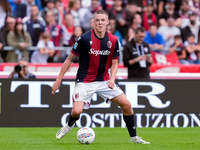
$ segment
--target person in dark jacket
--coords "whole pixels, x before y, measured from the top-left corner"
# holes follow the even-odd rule
[[[0,32],[0,49],[1,51],[4,46],[5,46],[5,42]]]
[[[128,78],[145,78],[149,79],[150,78],[150,74],[149,65],[150,67],[152,63],[152,59],[150,50],[149,45],[145,42],[144,41],[145,33],[145,29],[142,27],[140,27],[136,29],[135,34],[135,38],[125,44],[123,52],[123,58],[124,66],[127,67],[128,67]]]
[[[8,34],[10,31],[14,31],[15,24],[15,20],[16,21],[14,17],[10,15],[7,15],[5,19],[5,25],[2,27],[0,32],[2,36],[5,43],[5,46],[8,46],[7,39]],[[2,58],[4,62],[7,62],[6,58],[7,56],[7,52],[9,51],[5,51],[1,50],[0,53]]]
[[[0,32],[0,52],[2,50],[5,45],[4,39],[3,38]],[[1,57],[1,53],[0,55],[0,60],[3,61],[3,59]]]

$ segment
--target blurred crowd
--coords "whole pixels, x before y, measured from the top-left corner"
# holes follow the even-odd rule
[[[107,27],[107,31],[118,37],[120,43],[123,46],[135,36],[135,30],[139,27],[144,27],[146,31],[146,36],[144,41],[148,43],[152,51],[165,55],[167,54],[176,53],[181,64],[199,64],[200,41],[200,25],[199,0],[0,0],[0,46],[1,62],[16,62],[24,57],[29,62],[34,63],[63,62],[67,56],[66,51],[56,50],[56,47],[66,47],[73,46],[78,39],[79,36],[93,28],[93,13],[101,8],[108,11],[110,23]],[[14,47],[14,50],[5,51],[1,49],[5,46],[10,46]],[[32,46],[37,48],[32,50],[26,50]]]

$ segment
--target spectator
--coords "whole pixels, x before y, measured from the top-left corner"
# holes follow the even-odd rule
[[[15,15],[16,10],[17,6],[17,5],[20,0],[9,0],[8,1],[9,3],[12,11],[12,15]],[[3,2],[4,0],[0,0]],[[5,0],[6,2],[7,0]]]
[[[167,23],[167,25],[161,26],[158,28],[158,33],[161,34],[165,42],[165,47],[168,49],[174,42],[174,36],[176,35],[180,35],[180,32],[179,27],[178,29],[175,25],[174,27],[174,20],[175,22],[174,18],[168,18]],[[168,50],[167,54],[169,52]]]
[[[8,2],[8,0],[1,0],[0,3],[0,15],[1,13],[0,18],[0,30],[5,24],[5,20],[7,14],[8,16],[9,12],[11,15],[11,8]]]
[[[69,43],[68,42],[72,35],[73,35],[74,27],[74,23],[73,16],[70,14],[66,14],[65,17],[65,23],[66,24],[62,25],[62,27],[64,34],[63,42],[64,46],[67,46]]]
[[[61,19],[61,25],[65,23],[64,19],[65,21],[64,16],[64,7],[60,1],[61,0],[56,0],[55,4],[55,8],[58,10],[59,15]]]
[[[91,10],[92,13],[96,12],[97,10],[101,10],[102,9],[101,5],[100,5],[98,0],[90,0],[92,1],[90,10]]]
[[[4,39],[3,38],[0,32],[0,50],[2,50],[2,49],[5,45]]]
[[[82,35],[83,31],[82,33],[82,28],[80,27],[75,27],[74,30],[74,32],[72,36],[69,41],[69,45],[67,46],[74,46],[74,45],[78,40],[78,38]]]
[[[183,0],[180,7],[179,14],[180,16],[182,21],[181,28],[183,28],[189,24],[189,13],[190,13],[189,9],[190,11],[189,6],[187,0]]]
[[[69,41],[69,46],[74,46],[74,45],[78,40],[80,36],[81,36],[83,32],[81,27],[75,27],[74,30],[74,32],[72,36]],[[80,62],[79,61],[79,57],[76,57],[74,61],[76,63]],[[67,56],[62,60],[64,61],[65,60]]]
[[[47,3],[46,7],[41,11],[40,15],[46,22],[46,17],[45,17],[48,11],[53,11],[55,15],[55,17],[56,23],[61,24],[62,24],[61,17],[59,14],[58,10],[55,8],[55,0],[48,0]]]
[[[25,31],[27,31],[30,35],[32,40],[33,46],[36,46],[39,40],[40,35],[45,31],[46,24],[43,18],[38,16],[39,9],[38,8],[36,5],[32,5],[31,8],[31,16],[28,16],[23,19],[24,27]],[[30,53],[30,58],[33,51],[29,51]]]
[[[5,46],[8,46],[7,39],[8,34],[10,31],[14,31],[15,23],[15,18],[11,17],[13,16],[8,15],[7,17],[6,15],[5,21],[5,25],[2,27],[1,32],[3,39],[4,37]],[[7,51],[1,51],[1,56],[3,59],[5,63],[6,61]]]
[[[81,8],[81,4],[80,0],[71,0],[73,1],[69,1],[69,12],[67,13],[69,13],[73,16],[74,22],[74,26],[76,27],[77,26],[81,26],[80,22],[79,9]]]
[[[187,53],[187,58],[189,62],[189,63],[194,64],[200,64],[200,62],[198,58],[198,54],[200,51],[200,45],[196,43],[195,42],[195,38],[194,33],[193,35],[192,33],[188,35],[187,39],[188,40],[184,42],[184,45],[186,49]]]
[[[181,30],[182,36],[183,41],[186,41],[189,34],[192,34],[190,33],[194,34],[195,38],[195,43],[198,43],[199,37],[199,33],[200,35],[199,30],[199,25],[200,25],[198,21],[196,19],[196,14],[194,12],[190,12],[189,15],[189,22],[187,26]]]
[[[177,11],[179,11],[182,0],[168,0],[170,1],[166,0],[158,0],[158,14],[159,18],[164,11],[169,5],[167,4],[173,2],[175,5],[175,11],[179,12]]]
[[[81,0],[81,6],[84,7],[88,8],[91,7],[91,0]]]
[[[45,32],[41,35],[41,39],[38,43],[37,46],[38,50],[35,50],[32,55],[31,58],[31,63],[37,63],[46,64],[48,60],[49,56],[52,57],[53,57],[55,51],[54,50],[54,45],[52,41],[50,40],[51,38],[50,34],[46,32]]]
[[[14,50],[8,51],[7,56],[7,62],[17,62],[19,59],[24,58],[27,60],[29,60],[29,52],[27,50],[28,47],[32,46],[32,43],[31,38],[28,32],[24,32],[23,27],[22,20],[21,18],[17,18],[16,23],[14,28],[14,32],[12,31],[10,31],[7,37],[7,39],[8,45],[14,47]]]
[[[90,19],[89,24],[89,28],[84,31],[83,33],[87,32],[93,29],[94,29],[94,24],[93,19],[94,18]]]
[[[176,35],[174,38],[174,43],[175,44],[171,45],[170,50],[170,54],[176,52],[180,63],[183,64],[189,64],[188,60],[186,60],[187,55],[186,57],[186,51],[181,39],[181,36],[180,35]]]
[[[109,20],[110,28],[110,33],[116,36],[118,39],[121,45],[123,45],[123,37],[121,33],[117,30],[116,29],[116,20],[114,18],[110,18]]]
[[[30,72],[28,70],[28,61],[24,59],[20,59],[18,62],[18,65],[15,66],[14,69],[9,76],[9,78],[14,78],[16,79],[21,78],[28,79],[32,78],[36,78],[36,76]]]
[[[131,1],[128,3],[126,8],[129,13],[129,14],[132,18],[137,12],[137,8],[138,8],[135,2]]]
[[[129,0],[129,4],[131,1],[131,3],[135,3],[137,7],[136,10],[138,13],[142,13],[144,5],[146,2],[146,0]]]
[[[33,0],[28,0],[25,2],[26,8],[26,16],[31,16],[31,6],[34,5],[35,5],[35,1]]]
[[[101,0],[101,4],[103,8],[103,10],[107,10],[111,9],[114,5],[114,0]]]
[[[41,10],[43,9],[41,1],[42,2],[45,0],[35,0],[35,5],[37,5],[40,11]]]
[[[80,28],[81,26],[84,32],[88,30],[89,27],[90,29],[90,20],[93,19],[93,14],[90,10],[89,8],[83,7],[79,9],[79,14]]]
[[[112,33],[112,29],[110,24],[108,24],[106,28],[106,31],[110,33]]]
[[[130,17],[127,10],[122,7],[122,0],[114,0],[114,4],[113,8],[112,8],[108,10],[109,18],[116,18],[116,28],[122,35],[124,37],[126,36],[128,27],[130,23],[131,18]]]
[[[188,4],[191,11],[195,12],[196,15],[199,15],[199,0],[188,0]]]
[[[58,11],[61,5],[63,7],[61,0],[55,0],[55,7]]]
[[[143,13],[143,26],[147,32],[149,29],[151,23],[152,25],[152,23],[157,25],[157,20],[156,16],[153,12],[153,2],[151,0],[147,0],[145,8],[144,7],[145,11]]]
[[[178,27],[181,27],[181,19],[178,12],[175,10],[175,0],[167,0],[166,7],[165,11],[161,14],[159,21],[160,26],[167,25],[166,19],[167,20],[169,18],[174,18],[175,20],[174,25]]]
[[[26,17],[26,13],[27,9],[26,11],[26,6],[23,2],[22,4],[22,0],[18,0],[17,7],[16,8],[15,17],[18,18],[22,18]]]
[[[55,15],[53,11],[48,11],[46,15],[47,27],[46,25],[45,31],[50,33],[51,37],[51,41],[53,41],[55,47],[56,46],[63,46],[63,32],[62,27],[58,24],[57,24],[55,19]],[[52,61],[58,62],[61,58],[60,59],[62,52],[63,51],[57,51],[55,52],[56,54],[53,59],[52,57],[51,59],[49,58],[48,62],[54,62]]]
[[[123,54],[123,58],[124,66],[127,67],[128,67],[128,78],[150,78],[150,74],[149,67],[152,63],[152,59],[150,49],[147,43],[143,41],[145,37],[145,29],[142,27],[138,27],[135,33],[135,38],[128,42],[126,44],[124,47]]]
[[[146,37],[145,37],[144,41],[149,44],[150,49],[155,51],[158,52],[164,48],[165,44],[164,40],[162,36],[162,35],[157,32],[157,26],[155,24],[151,24],[150,27],[149,32],[146,33]]]
[[[48,0],[38,0],[41,1],[41,4],[44,9],[47,5],[48,1]]]
[[[72,1],[70,0],[61,0],[64,8],[68,8],[69,1]]]
[[[2,50],[5,45],[5,43],[3,38],[0,32],[0,51],[2,51]],[[1,57],[1,53],[0,55],[0,62],[3,62],[3,58]]]
[[[137,13],[133,16],[132,21],[131,27],[135,30],[139,27],[141,27],[142,22],[142,18],[141,18],[140,14]]]
[[[131,26],[128,30],[127,37],[126,35],[125,42],[131,41],[134,37],[135,39],[135,31]]]

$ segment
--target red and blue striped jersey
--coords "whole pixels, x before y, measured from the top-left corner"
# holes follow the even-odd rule
[[[45,29],[45,31],[50,33],[51,37],[51,41],[53,42],[55,46],[62,46],[60,44],[60,40],[63,36],[63,31],[60,25],[58,24],[53,25],[51,26],[52,25],[47,25]]]
[[[105,36],[102,38],[97,37],[93,29],[92,31],[87,32],[81,36],[77,42],[75,44],[71,52],[73,54],[79,57],[79,68],[77,72],[76,81],[78,82],[82,82],[86,83],[96,81],[105,81],[110,79],[110,75],[109,75],[108,71],[111,66],[112,62],[112,59],[119,59],[119,43],[116,37],[108,32],[106,32]]]

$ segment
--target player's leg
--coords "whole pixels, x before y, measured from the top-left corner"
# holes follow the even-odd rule
[[[123,112],[123,118],[125,122],[132,142],[146,144],[150,144],[150,142],[147,142],[141,139],[141,137],[138,137],[136,133],[135,121],[135,117],[133,111],[130,101],[128,101],[124,93],[121,94],[117,96],[110,100],[120,106]]]
[[[121,94],[117,96],[110,100],[120,106],[123,112],[123,118],[127,126],[129,133],[130,137],[133,137],[137,135],[136,132],[135,123],[133,110],[131,106],[131,104],[127,99],[124,93]]]
[[[57,132],[56,137],[57,139],[61,139],[62,138],[72,129],[74,124],[79,118],[79,117],[83,110],[84,102],[82,101],[76,101],[73,103],[73,107],[70,113],[69,119],[66,125],[64,126]]]
[[[74,91],[72,95],[73,103],[73,107],[70,113],[69,119],[66,125],[59,130],[56,135],[56,138],[59,139],[63,138],[73,127],[73,126],[77,120],[78,120],[81,113],[82,113],[83,109],[88,109],[90,104],[91,99],[94,92],[91,89],[89,84],[81,83],[77,83],[75,87]]]
[[[79,117],[83,110],[84,102],[82,101],[76,101],[73,103],[73,107],[70,113],[70,115],[68,123],[69,126],[73,126],[75,122],[79,119]]]

